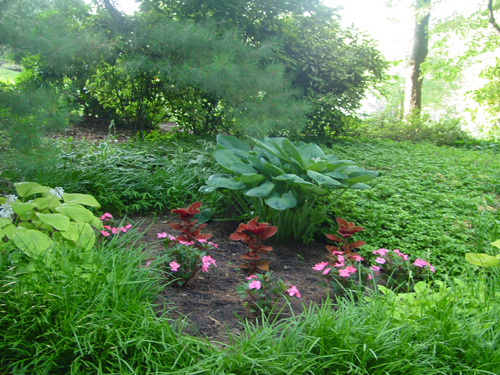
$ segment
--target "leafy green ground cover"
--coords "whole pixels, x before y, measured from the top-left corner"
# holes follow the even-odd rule
[[[492,154],[428,145],[372,140],[339,140],[329,147],[333,154],[359,162],[364,168],[382,171],[370,191],[347,193],[333,209],[330,220],[338,214],[367,228],[362,232],[368,251],[377,247],[398,248],[408,253],[428,255],[440,273],[432,282],[411,293],[380,295],[352,294],[336,301],[326,300],[322,306],[309,308],[304,314],[279,322],[264,319],[256,322],[242,322],[245,328],[241,335],[231,335],[228,344],[214,343],[183,335],[183,322],[169,320],[168,311],[160,317],[155,315],[154,297],[159,291],[161,273],[145,267],[146,259],[141,247],[134,245],[141,233],[130,231],[118,241],[105,242],[95,249],[94,264],[85,279],[75,273],[72,258],[62,246],[59,250],[58,273],[35,261],[33,272],[20,272],[13,264],[12,252],[0,247],[0,331],[0,370],[7,373],[72,374],[433,374],[500,374],[500,308],[500,275],[497,268],[483,269],[465,264],[463,255],[466,251],[495,253],[488,243],[499,238],[497,214],[490,209],[497,207],[498,157]],[[39,168],[24,169],[11,165],[1,176],[13,181],[34,178],[38,183],[64,187],[67,192],[96,194],[105,211],[111,207],[120,212],[148,212],[180,206],[198,197],[197,189],[214,170],[207,146],[197,149],[175,146],[141,146],[108,144],[101,146],[60,145],[60,156]],[[216,208],[229,204],[224,197],[207,194],[199,197]],[[130,191],[147,193],[144,198],[127,196]],[[327,223],[321,230],[331,231]]]

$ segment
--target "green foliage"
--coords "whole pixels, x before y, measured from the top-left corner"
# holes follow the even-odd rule
[[[262,141],[251,138],[255,146],[252,150],[243,142],[233,137],[220,135],[217,138],[218,146],[213,154],[225,173],[212,175],[199,191],[212,192],[219,190],[227,191],[234,199],[234,204],[238,206],[247,217],[258,215],[261,220],[269,221],[279,227],[276,238],[278,242],[292,241],[304,241],[315,226],[325,220],[324,212],[336,202],[342,193],[349,189],[362,190],[371,188],[365,183],[374,179],[379,173],[363,169],[350,160],[340,160],[334,155],[326,155],[316,144],[294,143],[285,138],[266,138]],[[334,190],[339,191],[326,205],[316,206],[317,199]]]
[[[370,138],[385,138],[397,141],[426,142],[434,143],[439,146],[444,145],[450,145],[458,139],[468,138],[467,133],[461,128],[461,120],[457,118],[448,118],[438,121],[432,121],[429,115],[415,116],[410,116],[405,119],[400,118],[393,110],[388,110],[383,112],[369,116],[363,121],[359,123],[356,128],[356,134]]]
[[[330,233],[336,230],[335,217],[341,215],[348,220],[361,224],[365,229],[363,235],[354,238],[368,243],[362,248],[369,252],[380,248],[399,249],[412,257],[420,257],[433,263],[438,272],[451,271],[458,264],[463,264],[465,252],[482,253],[492,253],[490,243],[500,237],[498,213],[488,210],[479,211],[484,205],[483,198],[491,207],[497,207],[498,175],[497,156],[452,148],[405,142],[398,143],[386,140],[365,140],[340,140],[331,146],[331,151],[341,158],[355,157],[364,161],[365,168],[380,170],[380,177],[373,182],[373,189],[354,194],[348,191],[328,216],[329,228],[322,229],[322,233]]]
[[[57,269],[58,265],[55,261],[55,251],[62,246],[72,250],[78,249],[81,264],[75,268],[74,272],[79,274],[94,267],[91,251],[95,244],[96,239],[93,227],[102,230],[102,222],[82,205],[98,208],[101,207],[92,196],[80,194],[71,194],[63,193],[61,188],[54,189],[31,182],[15,183],[17,194],[23,199],[19,200],[16,196],[0,197],[1,208],[0,215],[0,248],[17,249],[32,261],[42,262],[48,268],[53,267]],[[30,271],[33,267],[33,262],[28,262],[26,267],[22,267],[24,271]],[[64,200],[62,205],[60,199]]]

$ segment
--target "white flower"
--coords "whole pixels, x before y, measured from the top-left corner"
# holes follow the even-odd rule
[[[10,204],[8,203],[4,203],[6,204],[0,205],[0,217],[4,218],[11,219],[14,214]]]
[[[63,196],[64,191],[62,187],[55,187],[55,188],[50,190],[49,193],[55,196],[59,199],[62,199],[62,194]]]
[[[317,162],[321,161],[321,157],[316,157],[318,158],[313,158],[314,161]]]
[[[15,195],[7,195],[6,198],[6,202],[7,204],[16,201],[18,197]]]

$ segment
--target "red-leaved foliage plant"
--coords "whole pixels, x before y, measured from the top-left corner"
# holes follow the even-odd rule
[[[260,254],[264,254],[271,251],[272,247],[261,244],[261,241],[274,235],[278,229],[276,226],[272,226],[268,223],[257,223],[258,216],[257,216],[246,224],[242,223],[238,226],[236,232],[232,233],[229,238],[233,240],[240,240],[249,246],[250,250],[245,254],[241,255],[242,260],[249,261],[240,267],[248,269],[248,273],[253,273],[257,268],[264,271],[268,271],[270,261],[260,259]]]
[[[349,239],[353,237],[351,236],[356,233],[365,230],[362,227],[356,226],[352,222],[348,222],[341,218],[337,217],[336,219],[339,226],[337,233],[341,236],[326,234],[327,238],[335,242],[338,246],[327,245],[326,248],[330,254],[329,258],[333,260],[337,260],[337,255],[341,255],[348,258],[352,260],[358,260],[360,257],[360,255],[352,250],[362,247],[366,243],[360,240],[350,243],[349,244]]]
[[[171,223],[167,224],[173,229],[181,231],[183,234],[176,237],[177,241],[189,242],[194,241],[195,243],[199,240],[207,240],[213,236],[209,234],[201,234],[201,229],[205,228],[207,224],[205,223],[196,225],[197,221],[196,219],[193,220],[194,216],[200,213],[199,209],[201,206],[201,202],[195,202],[185,209],[186,208],[179,208],[171,210],[172,213],[176,213],[180,215],[180,219],[182,220],[182,224]]]

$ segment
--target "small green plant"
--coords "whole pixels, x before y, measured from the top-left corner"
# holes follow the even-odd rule
[[[54,252],[57,247],[62,245],[69,249],[77,249],[81,262],[76,272],[82,272],[82,268],[87,269],[92,268],[92,249],[97,240],[94,228],[99,230],[104,229],[101,221],[89,210],[84,205],[97,208],[101,206],[91,195],[64,193],[63,189],[59,187],[53,189],[33,182],[22,182],[15,184],[16,191],[21,199],[14,195],[0,198],[0,240],[0,248],[17,248],[26,256],[35,261],[41,261],[47,266],[57,266],[54,262]]]
[[[493,256],[488,254],[480,253],[466,253],[465,258],[468,262],[474,265],[482,267],[494,267],[498,266],[500,259],[500,253]],[[500,239],[490,244],[500,249]]]
[[[249,246],[250,250],[245,254],[241,255],[242,259],[249,262],[241,265],[241,268],[248,269],[248,273],[253,273],[258,269],[265,271],[269,271],[269,261],[260,259],[260,254],[264,254],[271,251],[272,247],[262,244],[261,241],[274,235],[278,228],[274,226],[270,226],[269,223],[260,223],[257,221],[258,217],[257,216],[246,224],[241,223],[235,232],[231,234],[229,238],[233,240],[239,240]]]
[[[237,286],[236,289],[242,299],[248,300],[247,306],[248,306],[251,313],[256,313],[261,312],[265,315],[270,315],[279,299],[283,297],[293,297],[300,298],[301,296],[298,288],[280,279],[276,279],[271,271],[264,274],[251,275],[245,279],[248,280]]]
[[[182,287],[186,286],[189,281],[195,277],[198,271],[207,272],[211,266],[217,267],[216,262],[211,256],[207,255],[207,251],[213,250],[219,246],[204,239],[199,239],[194,241],[186,242],[178,239],[165,233],[157,233],[158,238],[164,239],[165,253],[166,251],[165,260],[161,262],[166,265],[166,269],[169,279],[174,280],[175,285]]]
[[[269,221],[280,228],[275,237],[278,242],[305,241],[315,226],[325,220],[325,211],[337,202],[340,196],[349,189],[363,190],[371,188],[366,183],[377,177],[378,172],[366,170],[350,160],[339,160],[335,155],[326,155],[320,147],[315,144],[307,144],[300,142],[293,143],[285,138],[265,138],[263,141],[251,138],[255,146],[252,150],[242,141],[230,136],[220,135],[216,138],[218,146],[213,154],[225,173],[210,176],[199,190],[206,193],[221,190],[229,192],[235,203],[247,217],[259,216],[263,220]],[[328,203],[317,204],[320,197],[328,197]],[[333,191],[339,192],[332,196]]]

